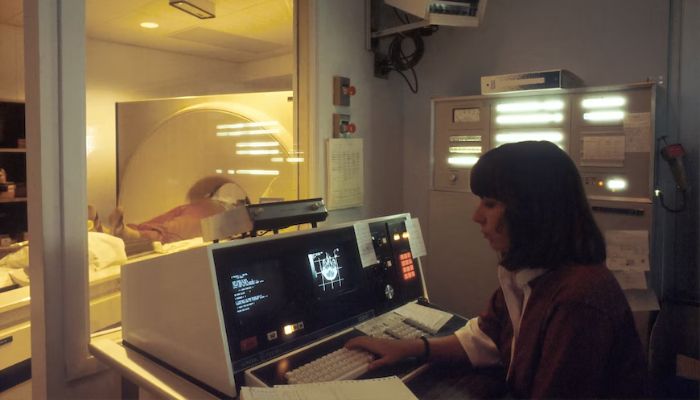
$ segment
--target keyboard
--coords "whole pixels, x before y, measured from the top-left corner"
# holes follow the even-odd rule
[[[404,322],[395,324],[385,329],[385,333],[394,338],[399,339],[409,339],[418,338],[422,336],[431,336],[430,334],[419,328],[411,325],[405,321]]]
[[[285,377],[289,384],[320,382],[340,380],[348,380],[357,378],[366,372],[369,364],[374,358],[372,354],[361,350],[350,350],[345,348],[341,348],[333,352],[285,373]]]

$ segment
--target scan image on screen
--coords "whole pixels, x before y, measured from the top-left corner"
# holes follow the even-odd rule
[[[322,294],[329,294],[337,292],[342,289],[345,279],[341,259],[341,252],[338,247],[330,251],[321,251],[313,252],[308,254],[309,265],[316,284],[318,288],[318,292]]]

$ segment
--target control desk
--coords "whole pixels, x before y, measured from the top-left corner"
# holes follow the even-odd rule
[[[446,313],[438,331],[411,318],[411,313],[422,312],[414,302],[428,302],[419,259],[411,253],[411,243],[423,238],[411,238],[409,234],[411,221],[408,213],[326,228],[214,244],[123,266],[123,332],[124,344],[150,357],[216,394],[232,397],[236,395],[236,385],[272,385],[376,376],[365,372],[372,355],[343,349],[343,344],[351,337],[364,334],[400,338],[451,332],[464,324],[464,320]],[[414,359],[384,374],[408,376],[422,365]]]

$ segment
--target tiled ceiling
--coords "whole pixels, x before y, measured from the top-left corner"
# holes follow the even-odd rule
[[[215,0],[215,10],[216,18],[201,20],[170,6],[168,0],[86,0],[86,31],[89,38],[235,62],[248,62],[291,53],[293,48],[293,37],[292,23],[293,19],[292,0]],[[0,0],[0,24],[22,26],[22,0]],[[157,22],[160,26],[156,29],[145,29],[139,26],[143,22]]]

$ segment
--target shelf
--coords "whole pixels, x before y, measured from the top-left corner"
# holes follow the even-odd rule
[[[26,153],[28,149],[24,148],[4,148],[0,147],[0,153]]]
[[[14,198],[0,198],[0,203],[11,203],[26,202],[28,198],[24,197],[16,197]]]

